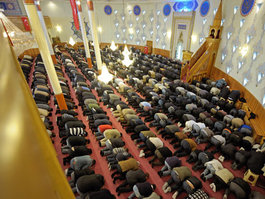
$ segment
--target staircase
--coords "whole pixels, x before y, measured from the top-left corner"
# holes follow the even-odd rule
[[[222,1],[221,1],[217,12],[215,16],[213,24],[210,28],[209,32],[209,36],[206,39],[206,40],[191,58],[190,62],[185,65],[182,66],[181,73],[181,77],[179,78],[185,82],[191,83],[192,80],[196,80],[200,81],[203,77],[209,77],[211,72],[212,67],[214,66],[220,42],[220,38],[222,30],[221,22],[222,18]]]

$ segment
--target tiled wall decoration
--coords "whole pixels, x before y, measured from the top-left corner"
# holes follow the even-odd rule
[[[3,13],[6,15],[21,15],[22,13],[21,9],[20,8],[20,4],[19,6],[18,0],[0,0],[0,9],[3,9],[4,11]]]
[[[108,15],[112,14],[112,7],[110,5],[106,5],[104,8],[104,12]]]
[[[139,5],[135,5],[133,9],[134,14],[137,16],[139,16],[141,13],[141,7]]]
[[[243,0],[241,4],[241,8],[240,11],[242,16],[247,16],[252,10],[255,4],[255,0]]]
[[[252,7],[247,15],[242,16],[241,3],[247,1],[237,1],[223,0],[223,18],[221,23],[223,26],[223,31],[221,37],[221,41],[216,61],[216,66],[230,75],[243,85],[262,103],[265,101],[264,97],[265,93],[265,70],[264,55],[264,51],[265,41],[264,37],[265,33],[265,15],[264,0],[256,0]],[[197,42],[191,44],[191,51],[195,52],[204,41],[204,37],[208,35],[209,27],[211,24],[220,1],[210,1],[211,5],[207,17],[203,17],[200,13],[196,12],[195,22],[193,31],[193,35],[197,35],[199,39]],[[205,0],[198,0],[199,8]]]
[[[177,12],[186,12],[195,11],[197,9],[198,5],[198,4],[197,0],[176,0],[175,4],[173,5],[173,9]]]
[[[260,56],[264,54],[263,47],[265,44],[264,34],[265,35],[264,23],[265,23],[264,5],[262,0],[256,0],[256,2],[253,6],[248,14],[242,14],[241,1],[232,1],[225,0],[222,2],[226,5],[228,2],[232,5],[223,7],[223,16],[225,20],[223,33],[219,52],[217,57],[216,66],[233,77],[244,86],[263,104],[265,91],[264,81],[265,77],[265,66],[264,59]]]
[[[169,4],[165,4],[163,8],[163,12],[164,16],[169,16],[171,12],[171,5]]]
[[[101,42],[109,42],[113,40],[117,43],[123,43],[140,45],[145,46],[147,40],[153,41],[155,48],[161,48],[169,50],[170,45],[167,39],[166,34],[171,28],[172,23],[171,19],[172,12],[170,11],[166,17],[163,13],[163,6],[167,4],[161,2],[151,4],[139,2],[138,4],[130,4],[130,2],[121,3],[116,3],[110,4],[113,10],[113,14],[109,15],[102,15],[96,10],[104,9],[107,4],[104,2],[95,2],[95,13],[98,17],[98,21],[102,24],[102,33]],[[167,5],[171,7],[169,3]]]
[[[210,8],[210,4],[209,0],[204,0],[206,1],[203,1],[200,7],[200,13],[202,17],[208,16],[207,15],[208,13]]]

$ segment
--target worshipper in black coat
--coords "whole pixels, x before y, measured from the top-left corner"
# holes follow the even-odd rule
[[[84,194],[88,192],[99,191],[102,186],[104,185],[105,181],[103,176],[99,174],[94,174],[90,175],[85,175],[79,178],[76,183],[76,190],[80,195]],[[75,191],[74,189],[73,191]]]
[[[129,192],[133,190],[133,186],[137,183],[144,182],[148,179],[149,175],[148,173],[144,173],[141,169],[136,169],[138,170],[130,170],[126,173],[126,177],[125,181],[116,188],[116,192],[118,193],[118,197],[121,193],[128,192]]]

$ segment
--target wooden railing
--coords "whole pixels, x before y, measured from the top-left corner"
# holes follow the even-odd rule
[[[153,49],[153,54],[161,55],[165,57],[170,57],[170,52],[169,50],[165,50],[156,48]],[[140,50],[141,52],[145,52],[144,51],[145,46],[135,45],[130,44],[126,44],[129,47],[127,48],[133,47]],[[111,44],[109,43],[100,43],[100,48],[104,48],[106,46]],[[116,45],[120,46],[124,46],[125,44],[123,44],[117,43]]]
[[[196,62],[200,59],[203,54],[207,49],[207,47],[206,40],[191,58],[190,62],[188,62],[190,63],[184,66],[184,64],[181,70],[181,79],[186,81],[186,79],[188,71],[190,71],[193,67]]]
[[[202,77],[209,76],[211,68],[213,56],[212,53],[210,53],[213,47],[214,46],[209,46],[209,48],[198,58],[196,63],[189,68],[185,69],[186,72],[181,71],[181,73],[186,73],[185,80],[185,82],[191,82],[192,80],[196,80],[200,81]]]
[[[24,25],[22,19],[20,18],[24,17],[28,17],[25,15],[21,16],[21,15],[17,16],[8,16],[8,19],[17,27],[24,32],[27,32]],[[51,20],[49,16],[44,16],[45,26],[46,24],[47,29],[51,29],[53,26]]]
[[[205,52],[207,49],[208,48],[207,41],[205,41],[201,46],[192,56],[190,61],[190,65],[193,66],[200,58]]]
[[[56,152],[43,123],[36,105],[32,96],[31,91],[24,77],[23,73],[16,56],[7,39],[0,33],[0,45],[1,43],[0,53],[1,57],[0,62],[0,77],[1,81],[0,92],[1,99],[0,108],[1,112],[0,117],[0,160],[1,164],[0,175],[0,183],[1,185],[0,198],[4,199],[19,198],[54,199],[62,198],[73,199],[75,198],[57,158]],[[0,31],[2,34],[4,30],[0,22]]]
[[[18,56],[21,60],[24,56],[24,55],[28,55],[34,58],[35,57],[39,54],[40,54],[39,49],[37,48],[31,48],[33,49],[29,49],[25,51],[20,55]]]
[[[245,98],[247,102],[249,109],[247,112],[247,117],[250,117],[250,113],[252,112],[256,114],[256,118],[254,119],[249,120],[249,125],[253,128],[255,133],[254,136],[258,142],[260,141],[263,136],[264,139],[265,135],[265,110],[261,103],[253,96],[249,90],[248,90],[240,83],[232,77],[221,70],[215,67],[212,67],[212,70],[210,76],[211,79],[216,80],[223,78],[225,78],[226,82],[227,82],[231,89],[240,90],[241,94],[241,96]],[[244,121],[247,122],[248,122],[248,121]]]

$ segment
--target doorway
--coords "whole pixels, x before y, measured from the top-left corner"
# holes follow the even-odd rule
[[[179,37],[177,41],[175,52],[175,56],[174,59],[182,60],[183,55],[182,53],[184,49],[183,38],[183,33],[181,32]]]
[[[184,12],[180,13],[174,12],[172,23],[172,36],[170,48],[171,54],[171,58],[176,59],[178,59],[182,60],[182,55],[183,57],[182,51],[185,50],[190,50],[191,36],[193,29],[195,16],[195,12],[193,11],[191,12]]]

